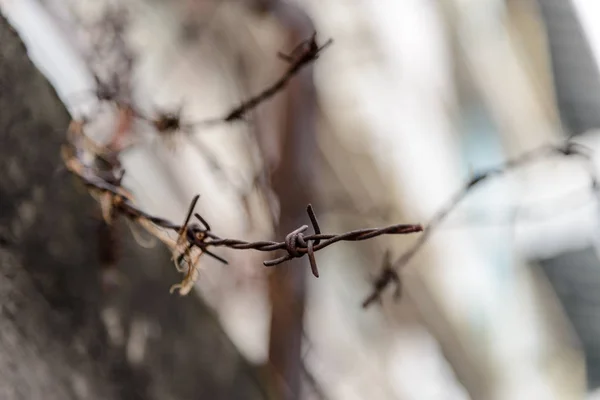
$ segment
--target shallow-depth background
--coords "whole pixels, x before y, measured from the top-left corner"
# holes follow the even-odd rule
[[[125,182],[145,209],[174,220],[182,220],[192,196],[201,193],[198,208],[221,237],[283,240],[277,227],[303,219],[306,201],[313,204],[325,233],[398,223],[427,223],[477,171],[493,168],[534,148],[572,138],[599,159],[600,97],[600,5],[584,0],[299,0],[294,2],[247,0],[1,0],[2,11],[26,44],[29,56],[49,80],[74,119],[86,113],[94,103],[92,70],[108,71],[119,63],[94,57],[95,44],[111,33],[100,22],[107,10],[118,10],[127,20],[123,39],[136,55],[132,76],[132,98],[145,112],[182,107],[184,120],[195,121],[220,115],[274,81],[287,67],[277,55],[317,30],[319,41],[334,40],[309,70],[271,100],[260,105],[243,123],[198,128],[166,144],[155,137],[146,123],[134,127],[144,140],[122,157],[127,171]],[[567,157],[548,157],[482,183],[472,191],[435,230],[418,255],[402,270],[403,288],[399,302],[386,290],[380,306],[360,307],[381,267],[386,249],[398,257],[418,236],[384,236],[367,242],[338,244],[317,253],[321,276],[315,280],[306,268],[278,267],[279,279],[261,265],[268,255],[252,251],[216,250],[231,263],[227,266],[203,257],[196,293],[212,310],[236,350],[253,366],[267,365],[277,357],[273,342],[301,349],[293,367],[285,363],[281,377],[299,375],[302,399],[591,399],[600,382],[600,265],[597,251],[599,205],[582,163]],[[137,340],[128,363],[144,357],[144,343],[160,336],[161,327],[125,330]],[[262,171],[283,166],[294,171],[273,187],[255,184]],[[116,116],[104,109],[94,133],[100,137]],[[306,292],[301,311],[285,311],[286,299]],[[298,145],[291,151],[280,146],[287,139]],[[107,331],[112,329],[110,314],[103,315]],[[284,324],[289,313],[290,325],[272,329],[273,324]]]

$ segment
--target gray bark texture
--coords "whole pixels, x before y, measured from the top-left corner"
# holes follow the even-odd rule
[[[254,371],[237,352],[212,315],[197,296],[181,297],[169,294],[169,286],[180,279],[164,248],[144,249],[131,240],[131,235],[123,224],[115,226],[120,247],[117,269],[121,275],[120,284],[106,285],[98,253],[102,251],[98,233],[102,223],[98,215],[98,206],[81,185],[65,173],[56,173],[61,164],[59,152],[69,120],[69,116],[52,88],[27,57],[25,48],[9,24],[0,16],[0,399],[56,400],[78,399],[255,399],[264,397]]]

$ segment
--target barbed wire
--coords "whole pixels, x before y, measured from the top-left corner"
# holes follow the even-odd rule
[[[307,254],[313,276],[318,277],[319,273],[314,253],[340,241],[349,241],[353,242],[371,239],[382,235],[415,233],[423,230],[423,226],[416,224],[398,224],[380,228],[359,229],[339,234],[323,234],[312,206],[307,205],[307,213],[313,228],[314,234],[304,235],[309,225],[303,225],[286,235],[284,241],[258,241],[252,242],[236,239],[222,238],[212,232],[210,225],[200,214],[193,212],[200,195],[195,196],[191,203],[184,224],[178,224],[163,218],[151,215],[135,205],[131,194],[120,186],[122,174],[108,180],[101,177],[93,167],[87,166],[76,157],[76,153],[65,147],[63,151],[63,159],[67,168],[95,193],[99,195],[104,217],[107,224],[111,224],[116,215],[122,215],[133,221],[140,223],[151,233],[157,236],[173,250],[175,262],[178,267],[183,263],[188,263],[185,267],[186,277],[196,276],[190,271],[196,268],[195,262],[189,254],[195,248],[199,249],[199,255],[206,254],[226,264],[226,260],[210,251],[210,247],[224,247],[236,250],[254,250],[265,252],[284,250],[286,254],[271,260],[263,261],[264,266],[272,267],[294,258],[301,258]],[[174,231],[179,235],[175,242],[160,235],[152,226]],[[199,222],[190,222],[193,215]]]
[[[298,45],[288,54],[277,55],[290,65],[278,79],[261,91],[220,116],[196,122],[182,121],[182,109],[157,112],[154,117],[146,116],[129,102],[124,100],[118,80],[112,76],[110,82],[104,82],[95,75],[96,85],[95,95],[100,102],[113,102],[122,114],[123,128],[118,128],[106,147],[96,144],[82,132],[85,121],[73,123],[69,130],[69,141],[71,149],[64,148],[63,157],[67,169],[79,177],[100,202],[104,219],[108,225],[118,215],[122,215],[133,221],[140,223],[145,229],[165,243],[172,251],[176,267],[186,275],[181,284],[172,286],[179,289],[182,295],[188,293],[197,278],[196,266],[201,255],[206,254],[226,264],[226,260],[212,252],[211,248],[224,247],[236,250],[254,250],[264,252],[285,251],[285,254],[263,263],[267,267],[275,266],[295,258],[308,257],[312,274],[318,278],[319,273],[314,253],[339,241],[361,241],[388,234],[422,233],[410,248],[393,261],[387,252],[380,272],[373,283],[373,290],[363,302],[363,307],[367,307],[380,299],[384,291],[391,285],[395,286],[395,297],[400,297],[402,281],[398,271],[407,265],[425,245],[433,233],[465,197],[474,189],[490,179],[545,157],[555,155],[580,157],[586,162],[596,198],[600,200],[597,177],[589,155],[582,146],[570,141],[557,145],[547,145],[526,153],[499,166],[476,174],[459,189],[425,226],[410,224],[400,224],[379,228],[360,229],[338,234],[322,234],[312,206],[308,204],[307,211],[314,233],[305,235],[309,225],[303,225],[286,235],[283,241],[258,241],[254,242],[218,237],[210,228],[209,223],[193,210],[200,196],[195,196],[190,206],[185,222],[180,224],[146,213],[135,205],[132,195],[121,186],[124,172],[118,160],[119,154],[136,143],[123,138],[130,133],[131,120],[135,118],[147,121],[164,138],[176,132],[191,133],[194,128],[244,120],[248,113],[283,90],[294,76],[317,59],[322,51],[332,43],[331,39],[319,46],[316,31],[312,36]],[[84,164],[80,156],[85,150],[97,156],[95,162],[101,166]],[[163,233],[161,229],[177,232],[176,240]],[[134,61],[129,55],[126,59],[129,72]],[[190,222],[192,215],[198,221]]]
[[[248,221],[252,220],[248,196],[255,190],[268,199],[272,197],[268,181],[269,173],[265,167],[257,167],[249,184],[235,184],[213,151],[200,140],[191,136],[197,128],[207,128],[246,119],[249,112],[270,99],[285,88],[294,76],[317,59],[325,48],[333,42],[330,38],[323,44],[318,44],[316,31],[307,39],[297,44],[287,56],[279,51],[278,56],[288,63],[288,67],[278,79],[258,93],[218,117],[209,118],[196,122],[187,121],[182,118],[183,104],[173,109],[156,109],[149,113],[144,112],[134,104],[133,87],[133,70],[137,55],[123,37],[127,30],[130,15],[136,13],[130,11],[124,6],[115,6],[108,9],[94,25],[85,24],[72,10],[73,18],[87,32],[99,31],[105,33],[92,40],[92,54],[88,54],[87,59],[95,81],[95,88],[77,94],[92,94],[97,100],[96,105],[82,117],[76,119],[89,123],[105,103],[115,107],[118,115],[118,127],[105,145],[112,153],[119,154],[136,147],[144,142],[134,129],[136,120],[145,121],[167,147],[173,148],[175,144],[175,134],[184,133],[187,145],[196,151],[218,177],[220,182],[229,186],[231,190],[237,194],[244,207]],[[93,63],[102,61],[107,58],[113,63],[109,66],[104,64],[106,71],[99,71]],[[106,53],[109,49],[113,50],[113,57],[107,57]]]
[[[600,189],[598,176],[590,152],[582,145],[568,140],[564,143],[556,145],[545,145],[523,154],[497,167],[474,174],[449,200],[446,204],[439,209],[424,227],[423,232],[414,244],[394,261],[392,262],[386,257],[380,272],[374,281],[372,291],[365,299],[362,304],[364,309],[381,299],[383,291],[391,285],[396,285],[396,298],[400,292],[401,279],[398,271],[411,261],[427,242],[433,233],[439,226],[458,205],[464,199],[477,187],[492,178],[548,157],[557,155],[563,157],[579,157],[584,161],[590,180],[590,186],[598,204],[600,205]]]
[[[209,118],[194,122],[182,121],[182,107],[169,111],[159,111],[152,117],[145,115],[128,101],[123,100],[120,88],[120,82],[116,77],[109,82],[102,81],[98,76],[94,75],[96,88],[93,92],[100,102],[114,102],[119,108],[127,108],[127,112],[132,112],[135,117],[148,122],[161,134],[169,134],[179,131],[190,133],[196,128],[207,127],[244,120],[248,113],[283,90],[300,71],[317,60],[322,52],[334,42],[330,38],[321,45],[317,44],[317,32],[315,31],[309,38],[297,45],[289,55],[278,53],[279,57],[290,65],[281,76],[257,94],[241,102],[238,106],[234,107],[220,116]],[[127,61],[129,65],[133,62],[128,55]]]
[[[93,115],[71,122],[67,135],[68,144],[62,148],[63,161],[68,170],[80,178],[100,204],[104,221],[108,227],[119,214],[138,223],[168,246],[172,251],[175,264],[179,271],[186,273],[182,283],[171,288],[179,288],[181,294],[186,294],[197,277],[196,265],[201,255],[206,254],[224,263],[228,262],[211,251],[212,246],[241,250],[251,249],[266,252],[285,250],[286,254],[275,259],[264,262],[265,266],[275,266],[293,258],[308,256],[313,275],[319,276],[314,253],[339,241],[361,241],[385,234],[404,234],[422,231],[421,225],[395,225],[378,229],[365,229],[352,231],[337,235],[322,234],[312,206],[308,206],[307,211],[315,234],[305,235],[308,226],[304,225],[289,233],[283,242],[263,241],[251,242],[235,239],[221,238],[212,232],[207,222],[198,213],[192,213],[199,196],[194,197],[184,224],[179,224],[147,213],[135,205],[132,194],[121,186],[124,174],[119,158],[123,151],[134,146],[138,142],[129,138],[134,118],[145,120],[162,136],[167,137],[178,131],[189,133],[197,126],[232,122],[244,119],[249,112],[285,88],[294,76],[317,59],[322,51],[332,43],[331,39],[320,46],[317,42],[317,33],[313,32],[311,37],[297,45],[289,55],[277,54],[289,65],[283,74],[270,85],[221,116],[196,123],[182,122],[181,109],[169,112],[160,112],[153,118],[146,117],[136,107],[127,93],[122,93],[123,88],[117,74],[109,75],[110,80],[104,81],[94,73],[96,88],[93,92],[99,103],[109,102],[116,106],[119,115],[117,127],[105,145],[97,143],[85,134],[85,125],[93,119]],[[111,13],[103,23],[119,41],[118,51],[124,55],[128,78],[131,74],[134,56],[120,37],[124,29],[124,20],[117,25],[111,23]],[[178,233],[176,241],[162,230],[174,231]],[[93,161],[84,161],[86,153],[93,155]],[[203,226],[189,221],[193,215]],[[131,91],[131,87],[126,85],[127,92]]]

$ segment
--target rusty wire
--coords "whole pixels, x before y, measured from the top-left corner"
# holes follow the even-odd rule
[[[318,277],[319,273],[314,253],[340,241],[361,241],[371,239],[382,235],[415,233],[423,230],[422,226],[417,224],[398,224],[380,228],[370,228],[354,230],[339,234],[325,234],[321,233],[320,227],[312,206],[307,205],[307,212],[313,228],[314,234],[304,235],[309,225],[303,225],[288,234],[283,241],[262,241],[250,242],[238,239],[222,238],[212,232],[210,226],[204,218],[193,210],[199,198],[199,194],[194,197],[183,225],[147,213],[136,206],[120,187],[110,183],[100,177],[90,168],[68,168],[81,179],[84,184],[94,190],[107,194],[111,197],[111,212],[120,214],[134,221],[145,220],[159,227],[177,232],[180,237],[184,237],[187,241],[189,248],[196,247],[205,253],[222,262],[227,264],[227,261],[209,250],[212,247],[224,247],[236,250],[254,250],[265,252],[284,250],[286,254],[263,262],[265,266],[272,267],[294,258],[299,258],[308,255],[313,276]],[[192,214],[201,224],[189,222]]]
[[[317,34],[315,31],[309,39],[305,40],[294,48],[289,56],[278,53],[279,57],[289,64],[284,73],[272,83],[257,94],[241,102],[238,106],[234,107],[220,116],[205,119],[200,121],[193,122],[181,121],[182,109],[167,111],[160,111],[153,117],[144,116],[141,112],[136,111],[136,116],[151,123],[160,133],[171,133],[179,130],[189,133],[195,128],[212,126],[244,120],[249,112],[270,99],[285,88],[294,77],[303,69],[318,59],[323,50],[333,43],[332,38],[320,45],[317,42]]]
[[[331,39],[319,46],[316,32],[294,48],[290,55],[279,56],[289,64],[284,73],[269,86],[256,95],[251,97],[221,116],[195,123],[181,121],[181,109],[171,112],[160,112],[153,118],[146,117],[131,102],[126,100],[120,95],[118,74],[114,73],[109,82],[104,82],[95,74],[96,88],[94,92],[99,102],[110,102],[115,104],[120,113],[120,124],[106,145],[96,143],[85,135],[84,127],[90,118],[84,118],[80,121],[72,121],[67,136],[68,145],[63,148],[63,160],[68,170],[78,176],[100,203],[104,220],[109,226],[115,217],[120,214],[140,223],[144,228],[161,240],[171,248],[178,269],[182,272],[181,263],[187,264],[186,277],[179,287],[188,291],[196,275],[195,265],[201,254],[207,254],[222,262],[227,261],[210,251],[209,247],[228,247],[234,249],[254,249],[260,251],[286,250],[287,254],[276,259],[264,262],[266,266],[277,265],[287,260],[308,254],[313,275],[318,276],[314,252],[339,241],[365,240],[382,234],[409,233],[421,230],[420,226],[399,225],[380,229],[370,229],[354,231],[339,235],[321,235],[316,217],[310,206],[308,213],[314,229],[314,235],[303,235],[308,226],[303,226],[290,233],[283,242],[264,241],[251,243],[246,241],[221,238],[212,233],[207,223],[197,213],[195,217],[204,224],[204,230],[196,223],[188,224],[198,197],[194,198],[185,223],[181,225],[146,213],[134,204],[133,196],[120,185],[124,174],[118,156],[137,142],[126,137],[131,133],[131,125],[134,118],[148,121],[159,134],[166,138],[179,131],[189,134],[196,127],[243,120],[249,112],[285,88],[294,76],[317,59],[322,51],[332,43]],[[124,63],[131,68],[133,61],[124,42],[120,43],[121,53],[127,56]],[[174,241],[155,228],[157,227],[178,232],[178,239]],[[94,155],[94,162],[85,164],[83,156],[86,152]],[[113,27],[115,37],[119,36],[120,30]],[[131,75],[129,67],[126,76]],[[195,250],[195,255],[190,254]]]
[[[412,246],[391,263],[387,257],[379,274],[373,283],[373,290],[362,303],[363,309],[380,300],[383,291],[392,284],[396,286],[396,295],[399,295],[401,281],[398,271],[411,261],[427,242],[431,235],[457,206],[465,198],[477,187],[494,177],[506,174],[508,172],[551,156],[578,157],[584,161],[587,172],[590,178],[590,187],[599,205],[600,205],[600,181],[595,170],[591,154],[584,146],[567,140],[566,142],[556,145],[545,145],[525,153],[520,156],[510,160],[500,166],[474,174],[449,200],[446,204],[439,209],[428,223],[424,226],[423,233]]]
[[[546,145],[528,152],[497,167],[473,175],[432,218],[426,226],[406,224],[393,225],[382,228],[360,229],[338,234],[322,234],[317,218],[311,205],[306,208],[314,233],[309,235],[304,235],[309,225],[303,225],[288,234],[283,241],[260,241],[252,242],[236,239],[222,238],[212,232],[210,226],[204,218],[193,210],[199,196],[194,197],[184,224],[177,224],[163,218],[150,215],[134,205],[131,195],[120,186],[123,172],[119,164],[115,164],[113,177],[112,171],[100,170],[82,164],[76,157],[65,157],[65,163],[70,171],[76,174],[84,183],[95,191],[100,191],[110,196],[110,212],[105,212],[104,215],[120,214],[134,221],[146,221],[158,227],[174,231],[188,244],[177,256],[177,264],[183,261],[187,252],[194,248],[224,263],[228,261],[210,251],[210,247],[224,247],[236,250],[255,250],[265,252],[284,250],[285,254],[262,263],[268,267],[275,266],[292,259],[308,255],[313,276],[318,277],[319,273],[314,253],[339,241],[362,241],[386,234],[405,234],[423,232],[409,249],[392,262],[387,254],[380,273],[373,282],[373,290],[363,303],[363,307],[367,307],[380,299],[383,292],[391,285],[396,285],[395,297],[399,297],[402,282],[398,271],[409,263],[423,247],[436,229],[472,190],[490,179],[531,163],[550,156],[578,157],[584,161],[591,181],[591,187],[600,205],[600,193],[599,180],[594,169],[591,156],[583,146],[569,141],[558,145]],[[106,167],[109,157],[102,155],[101,159]],[[189,223],[192,215],[201,223]],[[195,267],[188,264],[188,276]],[[90,146],[87,140],[81,140],[85,146]],[[77,148],[76,140],[72,145]],[[80,130],[79,137],[84,137]],[[81,154],[75,150],[74,155]]]
[[[230,122],[243,119],[246,115],[248,111],[254,108],[261,103],[269,99],[284,88],[297,73],[305,67],[309,65],[317,59],[322,51],[330,45],[334,40],[328,39],[325,43],[319,46],[317,43],[317,34],[315,31],[310,38],[297,45],[292,51],[290,55],[283,55],[279,52],[279,57],[290,64],[283,75],[260,93],[248,99],[232,110],[219,120]]]
[[[269,267],[278,265],[293,258],[298,258],[308,255],[312,273],[317,278],[319,274],[314,253],[337,242],[344,241],[361,241],[388,234],[408,234],[422,231],[422,226],[415,224],[400,224],[379,228],[371,228],[354,230],[339,234],[324,234],[320,233],[319,225],[311,205],[309,204],[306,208],[315,233],[305,236],[304,232],[308,229],[308,225],[303,225],[286,235],[285,240],[281,242],[266,241],[250,242],[234,239],[222,239],[205,229],[198,230],[198,226],[187,231],[194,236],[193,244],[201,248],[210,246],[217,247],[224,247],[241,250],[250,249],[268,252],[278,250],[285,250],[286,254],[274,259],[262,262]],[[201,217],[196,214],[197,219]]]
[[[176,265],[187,260],[188,268],[185,280],[193,281],[195,267],[189,252],[195,248],[201,252],[197,255],[206,254],[224,263],[228,261],[212,252],[210,248],[223,247],[238,250],[255,250],[264,252],[285,251],[283,255],[271,260],[264,261],[265,266],[272,267],[294,258],[308,256],[313,275],[318,278],[319,274],[314,253],[339,241],[362,241],[386,234],[406,234],[416,232],[423,232],[409,249],[392,262],[387,252],[383,266],[373,283],[373,290],[363,303],[363,307],[367,307],[380,299],[383,292],[391,285],[396,285],[395,297],[399,297],[402,283],[398,271],[407,265],[423,247],[436,229],[471,191],[490,179],[545,157],[553,155],[580,157],[586,162],[594,193],[600,201],[599,181],[595,173],[590,156],[581,146],[569,141],[559,145],[546,145],[513,159],[498,167],[473,175],[433,217],[426,226],[401,224],[380,228],[356,230],[340,234],[322,234],[312,206],[306,208],[314,233],[305,235],[309,225],[303,225],[288,234],[282,242],[268,241],[249,242],[236,239],[221,238],[212,232],[207,222],[198,214],[193,212],[198,196],[193,200],[184,224],[179,224],[148,214],[136,206],[131,195],[120,186],[123,172],[117,168],[118,154],[127,147],[109,146],[109,153],[92,149],[98,160],[103,160],[107,169],[99,169],[84,165],[76,157],[83,150],[90,150],[89,142],[82,133],[83,127],[81,123],[79,137],[85,143],[77,143],[70,138],[70,143],[77,150],[74,157],[63,157],[68,169],[75,174],[93,191],[103,193],[101,204],[105,218],[109,223],[116,213],[138,222],[147,222],[154,226],[177,232],[179,238],[174,244],[161,238],[176,254]],[[311,37],[298,45],[288,55],[279,53],[279,58],[289,63],[288,68],[277,80],[257,94],[244,101],[221,116],[194,123],[181,121],[181,109],[171,112],[160,112],[153,118],[146,117],[131,105],[120,100],[117,82],[104,83],[97,78],[96,95],[99,101],[113,102],[119,107],[126,107],[133,117],[148,121],[161,134],[167,135],[179,131],[190,133],[193,128],[233,122],[244,119],[250,111],[269,99],[286,87],[290,80],[304,68],[316,60],[324,49],[331,44],[331,39],[318,46],[315,32]],[[157,231],[149,228],[147,224],[141,224],[156,236]],[[189,223],[192,215],[201,223]],[[117,171],[113,173],[110,165],[112,161]]]

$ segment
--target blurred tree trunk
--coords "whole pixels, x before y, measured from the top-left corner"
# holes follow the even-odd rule
[[[254,371],[235,350],[208,309],[193,295],[183,298],[169,295],[169,286],[180,278],[173,268],[166,251],[160,245],[151,250],[140,248],[122,224],[115,226],[117,242],[123,242],[117,267],[122,277],[111,285],[102,285],[107,270],[102,270],[97,254],[100,221],[97,217],[98,207],[84,189],[78,190],[72,179],[55,173],[60,166],[59,147],[69,121],[69,116],[50,86],[26,56],[26,50],[8,23],[0,16],[0,391],[1,399],[186,399],[199,398],[222,399],[254,399],[263,397],[260,384],[255,380]]]

